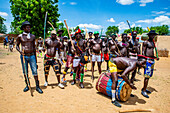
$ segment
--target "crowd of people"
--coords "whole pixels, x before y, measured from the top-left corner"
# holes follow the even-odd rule
[[[94,75],[94,70],[95,62],[97,62],[99,76],[102,72],[101,65],[105,64],[101,62],[106,61],[107,65],[106,68],[106,72],[111,73],[112,85],[112,103],[116,106],[121,107],[121,104],[117,101],[115,96],[117,84],[118,76],[121,76],[126,83],[134,90],[138,89],[134,86],[134,82],[137,71],[140,75],[140,68],[144,67],[144,84],[142,90],[141,88],[141,93],[144,97],[149,98],[148,93],[152,93],[147,89],[148,82],[150,77],[152,77],[154,68],[154,59],[160,60],[154,56],[154,51],[155,45],[153,40],[157,33],[152,30],[147,34],[149,38],[148,40],[144,41],[142,45],[139,43],[139,39],[137,37],[137,31],[133,31],[131,35],[134,38],[130,38],[126,33],[121,34],[122,41],[118,41],[116,33],[109,36],[102,35],[100,38],[98,31],[88,33],[88,38],[85,38],[80,29],[77,29],[74,34],[71,35],[70,39],[67,37],[62,35],[64,31],[60,29],[56,32],[55,30],[51,31],[51,36],[44,40],[40,37],[37,42],[34,35],[29,32],[32,26],[28,21],[22,23],[21,29],[25,31],[17,37],[16,42],[16,48],[21,55],[21,60],[26,86],[24,89],[24,93],[29,90],[28,84],[26,78],[28,74],[28,71],[25,71],[24,68],[23,55],[24,57],[25,63],[28,70],[28,63],[29,63],[35,80],[36,86],[36,90],[40,93],[44,93],[39,86],[39,83],[37,70],[38,68],[37,63],[37,59],[36,55],[43,57],[41,52],[45,52],[44,59],[44,68],[45,82],[44,86],[48,86],[48,77],[50,69],[50,66],[52,66],[58,81],[58,86],[63,89],[66,86],[64,85],[67,81],[66,76],[68,73],[68,69],[71,69],[71,74],[70,74],[73,78],[71,85],[73,85],[79,82],[79,86],[84,89],[84,76],[87,69],[87,65],[91,64],[91,70],[92,74],[91,78],[93,82],[95,78]],[[63,63],[66,63],[63,73],[61,70]],[[62,75],[61,81],[60,79],[60,75]],[[21,48],[19,47],[21,43]]]

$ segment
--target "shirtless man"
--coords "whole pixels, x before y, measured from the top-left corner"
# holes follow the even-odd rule
[[[92,53],[89,48],[90,57],[91,55],[92,57],[92,81],[94,81],[94,71],[95,61],[97,61],[99,74],[101,74],[101,60],[102,46],[102,41],[99,37],[99,33],[100,32],[96,31],[95,30],[94,35],[95,38],[89,41],[90,45],[89,43],[89,47],[92,47]]]
[[[42,93],[44,92],[40,89],[39,84],[37,69],[38,66],[37,65],[36,53],[35,40],[35,35],[31,34],[30,35],[31,24],[27,21],[26,21],[22,23],[21,30],[24,30],[24,32],[17,37],[16,43],[16,47],[17,51],[21,54],[20,59],[21,57],[21,61],[23,72],[25,79],[26,86],[23,91],[25,92],[29,90],[28,84],[26,78],[26,73],[28,76],[28,64],[29,62],[32,72],[32,73],[34,77],[36,85],[36,90],[38,93]],[[25,70],[23,60],[23,55],[24,55],[26,67],[27,71],[25,73]],[[20,43],[22,48],[20,51],[20,46],[19,48]]]
[[[37,42],[38,51],[38,55],[37,56],[41,55],[42,58],[42,56],[43,44],[42,36],[41,38],[40,36]]]
[[[74,56],[75,55],[75,51],[73,47],[72,48],[71,40],[69,40],[67,44],[68,44],[67,47],[67,54],[66,58],[67,60],[64,71],[63,72],[62,82],[67,82],[65,78],[65,74],[66,75],[69,68],[73,66],[70,65],[72,65]],[[72,33],[71,37],[73,41],[75,36],[73,34]],[[71,69],[71,76],[73,72],[72,71]]]
[[[139,45],[140,47],[138,40],[136,40],[137,35],[137,31],[133,31],[132,33],[133,39],[129,40],[129,49],[128,47],[129,51],[129,58],[136,60],[138,59],[138,56],[137,56],[139,52]],[[131,82],[133,83],[134,80],[136,75],[136,71],[135,69],[133,73],[132,71]]]
[[[84,72],[84,66],[87,62],[87,57],[85,58],[86,45],[86,41],[83,39],[82,38],[81,31],[80,29],[76,30],[75,35],[75,40],[73,40],[75,51],[76,54],[73,60],[73,66],[74,70],[73,75],[73,82],[71,83],[73,86],[76,82],[76,72],[78,77],[79,76],[77,72],[79,69],[81,72],[81,77],[79,86],[82,88],[84,88],[83,82]]]
[[[64,31],[60,29],[57,31],[58,37],[58,39],[60,43],[60,48],[61,58],[59,58],[59,53],[57,48],[56,56],[59,63],[59,73],[62,74],[61,72],[61,68],[63,64],[64,52],[64,42],[63,44],[64,40],[63,38],[65,37],[62,37],[62,35]]]
[[[118,48],[119,46],[120,52],[122,57],[128,57],[128,49],[129,45],[127,41],[127,34],[125,33],[123,33],[121,39],[122,37],[122,41],[118,43]]]
[[[51,31],[51,37],[45,40],[45,45],[47,52],[45,55],[44,60],[44,68],[45,78],[45,82],[44,86],[48,86],[48,78],[50,67],[51,65],[53,68],[53,69],[55,72],[58,82],[58,86],[63,89],[64,87],[64,85],[60,83],[60,80],[59,67],[58,63],[55,58],[56,52],[56,48],[58,48],[59,56],[60,54],[60,43],[56,38],[56,31],[52,30],[54,31]]]
[[[109,49],[108,44],[108,40],[106,36],[102,37],[104,38],[102,45],[103,43],[102,48],[102,50],[104,54],[101,53],[101,57],[103,58],[102,61],[104,61],[105,60],[107,64],[107,66],[106,70],[109,71],[108,60],[109,62],[109,53],[108,55]]]
[[[111,41],[110,39],[108,43],[109,47],[109,59],[112,58],[116,58],[116,57],[121,55],[117,52],[118,50],[116,46],[118,43],[118,42],[119,41],[115,40],[117,36],[116,34],[112,34],[111,37]]]
[[[142,53],[144,56],[150,57],[151,58],[147,58],[146,66],[144,70],[144,74],[145,78],[144,81],[144,85],[142,89],[141,93],[144,97],[149,98],[149,95],[148,97],[147,93],[151,93],[150,91],[146,89],[148,84],[149,78],[152,77],[154,68],[155,61],[154,60],[155,56],[154,58],[154,50],[155,46],[153,41],[154,37],[158,34],[153,30],[152,30],[147,34],[149,37],[149,39],[147,41],[143,42]],[[156,60],[159,60],[159,58],[156,58]]]
[[[109,62],[109,66],[111,75],[112,83],[113,81],[112,86],[112,101],[111,101],[115,106],[120,107],[121,107],[121,104],[116,100],[115,96],[116,90],[118,79],[118,73],[122,75],[121,76],[126,83],[133,89],[136,90],[137,88],[131,83],[127,77],[127,74],[133,71],[138,67],[144,67],[144,66],[146,62],[146,60],[143,60],[139,61],[135,60],[125,57],[119,57],[115,58],[111,58]]]

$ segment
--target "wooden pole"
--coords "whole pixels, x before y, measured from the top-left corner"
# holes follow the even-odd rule
[[[70,33],[65,19],[64,22],[66,26],[68,33],[68,34],[70,38],[71,43],[74,50],[75,50],[74,46]]]
[[[120,110],[119,113],[123,113],[134,112],[152,112],[152,110],[146,109],[136,109],[132,110]]]

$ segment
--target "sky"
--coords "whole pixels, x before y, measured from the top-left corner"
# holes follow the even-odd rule
[[[153,26],[168,25],[170,28],[170,0],[59,0],[58,5],[60,17],[59,18],[59,22],[63,22],[63,24],[65,19],[70,29],[71,28],[78,26],[83,30],[85,25],[88,31],[99,31],[99,33],[103,27],[103,35],[106,30],[108,26],[118,26],[121,34],[124,30],[129,28],[127,23],[126,21],[127,19],[130,23],[131,27],[138,27],[136,26],[143,27],[141,28],[145,29],[148,27]],[[9,33],[10,31],[10,25],[13,20],[13,18],[10,9],[10,4],[8,0],[0,0],[1,3],[0,8],[0,16],[1,16],[6,19],[5,24],[7,27]]]

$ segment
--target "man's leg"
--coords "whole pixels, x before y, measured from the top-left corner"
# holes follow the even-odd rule
[[[27,61],[26,58],[24,59],[25,60],[26,70],[25,70],[25,67],[23,62],[23,56],[22,55],[20,55],[20,59],[21,59],[22,70],[23,70],[24,78],[25,78],[25,84],[26,84],[26,86],[23,91],[25,92],[29,90],[29,87],[28,87],[28,82],[27,82],[26,73],[28,77],[28,62]],[[25,72],[26,71],[26,72]]]
[[[80,64],[80,59],[73,59],[73,66],[74,70],[73,75],[73,82],[70,84],[73,85],[76,83],[76,73]]]
[[[130,83],[133,83],[136,75],[136,69],[132,72],[132,76],[130,81],[132,82]]]
[[[83,65],[79,68],[81,68],[80,71],[81,69],[81,73],[80,86],[82,88],[84,88],[83,82],[84,74],[84,66]]]
[[[45,82],[44,86],[48,86],[48,78],[50,67],[49,62],[46,60],[44,60],[44,70],[45,78]]]
[[[121,105],[116,99],[116,89],[118,80],[117,73],[118,72],[113,72],[111,73],[112,85],[112,101],[111,101],[115,106],[120,107],[121,107]]]
[[[39,84],[38,75],[37,71],[37,67],[35,55],[31,55],[33,56],[30,56],[30,60],[29,61],[32,72],[33,75],[35,80],[36,86],[36,91],[41,94],[44,92],[40,89]]]
[[[96,55],[92,55],[91,59],[92,65],[91,63],[92,67],[91,65],[92,69],[91,67],[92,73],[92,77],[91,78],[93,82],[94,80],[94,68],[96,59]]]

